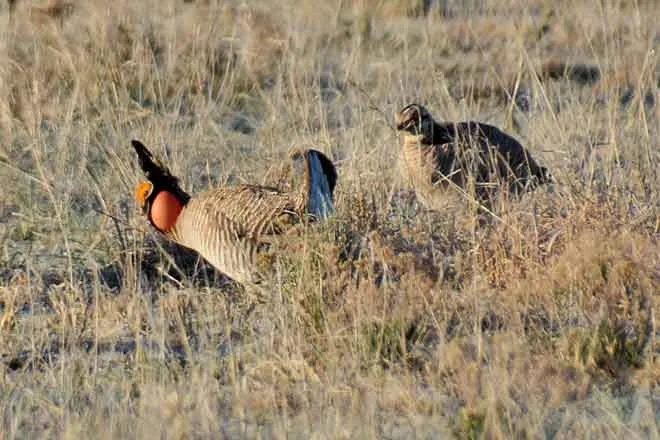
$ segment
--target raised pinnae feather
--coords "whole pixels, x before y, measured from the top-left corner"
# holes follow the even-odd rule
[[[138,156],[138,164],[147,178],[154,186],[155,194],[160,190],[166,190],[177,196],[181,201],[184,206],[191,197],[179,186],[179,179],[171,174],[168,168],[160,163],[145,146],[139,140],[132,140],[131,143],[135,150]]]
[[[141,142],[137,140],[132,140],[131,143],[135,150],[138,156],[138,163],[148,179],[152,180],[164,177],[174,178],[169,171],[167,167],[163,166]]]

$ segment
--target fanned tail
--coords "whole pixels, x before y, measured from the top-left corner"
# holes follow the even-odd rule
[[[291,156],[294,160],[304,159],[304,179],[303,196],[306,203],[306,213],[312,215],[321,220],[325,220],[335,212],[333,199],[335,187],[337,182],[338,176],[335,166],[329,158],[319,151],[312,149],[307,149],[302,152],[298,151],[294,152]]]

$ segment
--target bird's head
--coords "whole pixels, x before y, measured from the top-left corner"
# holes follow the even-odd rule
[[[433,126],[434,121],[431,115],[425,107],[419,104],[413,103],[401,109],[395,116],[395,122],[397,130],[407,132],[414,135],[420,135],[429,136]]]
[[[155,228],[164,233],[169,232],[174,225],[181,211],[190,198],[180,187],[177,178],[170,173],[168,169],[161,164],[141,142],[134,140],[132,144],[138,155],[138,162],[148,180],[141,182],[136,189],[135,196],[143,212]]]

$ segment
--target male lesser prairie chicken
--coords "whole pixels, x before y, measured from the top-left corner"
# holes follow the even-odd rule
[[[178,179],[150,153],[141,142],[133,139],[132,144],[138,156],[139,164],[148,180],[139,184],[135,196],[153,227],[170,239],[181,245],[196,251],[217,269],[241,284],[254,287],[264,280],[265,273],[258,260],[258,256],[269,248],[275,236],[285,232],[302,221],[327,219],[334,211],[333,195],[337,179],[337,172],[331,160],[321,152],[311,149],[291,153],[291,159],[304,161],[304,178],[302,186],[295,191],[284,192],[272,187],[256,185],[242,185],[212,189],[192,197],[180,187]]]
[[[395,115],[396,129],[405,133],[399,166],[403,175],[412,186],[421,202],[427,207],[432,208],[440,187],[447,187],[453,183],[465,191],[473,185],[477,199],[481,202],[488,202],[495,191],[507,187],[510,192],[517,194],[551,181],[550,174],[546,168],[538,165],[532,157],[516,139],[494,126],[474,121],[440,123],[435,121],[425,106],[413,103],[406,106]]]

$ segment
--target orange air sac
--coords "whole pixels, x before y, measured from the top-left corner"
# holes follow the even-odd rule
[[[182,203],[173,195],[166,191],[161,191],[155,198],[151,206],[150,213],[150,219],[156,228],[163,232],[167,232],[174,226],[179,215],[182,209]]]

